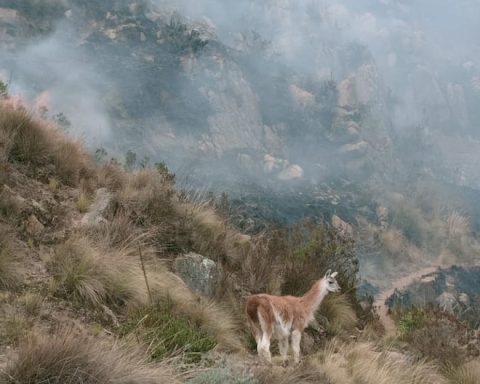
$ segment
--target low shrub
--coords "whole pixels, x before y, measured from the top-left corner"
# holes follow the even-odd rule
[[[215,347],[216,341],[197,324],[187,317],[176,312],[172,303],[168,300],[162,303],[159,303],[153,306],[146,306],[138,308],[130,312],[126,323],[122,328],[121,332],[123,335],[134,332],[142,338],[148,347],[152,359],[158,360],[181,353],[189,361],[199,361],[201,353],[206,352]]]

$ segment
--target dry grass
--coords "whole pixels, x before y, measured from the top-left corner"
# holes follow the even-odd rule
[[[416,363],[409,362],[405,355],[387,348],[383,350],[371,343],[344,344],[334,340],[319,355],[318,363],[332,383],[337,384],[373,383],[378,384],[442,384],[448,382],[440,374],[437,367],[433,364],[421,361]]]
[[[53,164],[57,175],[65,184],[75,186],[82,180],[95,178],[94,162],[84,149],[82,143],[68,138],[57,128],[49,125],[45,122],[33,119],[24,108],[14,108],[0,105],[0,158],[10,161],[16,161],[27,164],[34,168],[48,164]]]
[[[85,192],[80,192],[76,204],[79,211],[79,212],[84,213],[86,213],[88,210],[91,204],[91,202],[89,198]]]
[[[10,246],[9,232],[4,228],[0,224],[0,289],[9,290],[17,288],[21,281],[21,277],[18,268],[15,255]]]
[[[142,230],[134,224],[132,220],[122,211],[118,211],[109,222],[99,224],[87,228],[87,232],[94,240],[105,248],[114,247],[122,247],[127,244],[129,244],[133,241],[145,240],[153,236],[155,232],[154,228],[152,228],[147,232],[142,232]]]
[[[104,305],[118,308],[128,303],[131,308],[149,304],[149,296],[138,256],[137,248],[125,246],[121,249],[96,247],[86,238],[72,238],[57,248],[54,255],[48,263],[48,267],[54,278],[53,288],[56,294],[63,297],[74,298],[77,302],[101,309]],[[147,278],[154,300],[164,301],[170,300],[176,311],[192,320],[202,329],[214,338],[220,346],[229,349],[242,349],[242,344],[238,332],[239,324],[226,308],[215,302],[202,299],[192,293],[176,275],[167,271],[163,266],[153,264],[152,255],[147,248],[143,251],[147,265]]]
[[[449,237],[460,236],[467,236],[470,232],[470,224],[468,218],[462,215],[458,211],[453,211],[446,217],[447,229],[447,233]]]
[[[19,302],[23,305],[25,312],[27,316],[33,317],[37,316],[40,312],[43,304],[44,299],[41,295],[37,293],[28,292],[19,298]]]
[[[56,191],[58,187],[58,182],[56,178],[55,177],[51,177],[50,179],[49,177],[49,188],[52,193],[56,192]]]
[[[32,327],[32,322],[23,315],[14,311],[3,316],[0,320],[0,343],[8,345],[16,345],[23,340],[28,336]]]
[[[47,265],[55,280],[55,290],[58,295],[75,299],[81,303],[98,308],[104,305],[122,305],[131,294],[133,290],[129,285],[130,281],[125,277],[125,255],[112,253],[105,254],[91,245],[86,238],[72,238],[65,243],[57,247],[53,256],[49,261]]]
[[[320,314],[326,317],[328,321],[326,331],[330,334],[336,335],[340,334],[349,333],[354,330],[357,323],[357,317],[353,307],[347,296],[343,295],[333,295],[331,294],[325,298],[320,307]]]
[[[59,383],[82,384],[139,384],[178,383],[172,369],[166,363],[154,365],[146,362],[145,358],[139,353],[117,345],[110,347],[104,346],[101,342],[66,335],[38,336],[22,346],[13,360],[9,361],[5,370],[0,376],[2,383],[18,384],[23,383]]]
[[[292,368],[284,369],[280,368],[276,369],[272,369],[271,367],[258,370],[255,374],[258,384],[288,384],[292,383],[299,384],[317,384],[330,383],[322,368],[317,365],[316,366],[307,361],[300,364]],[[338,382],[331,382],[332,384],[336,384]]]
[[[389,229],[384,232],[381,235],[382,242],[383,246],[388,253],[392,255],[398,254],[406,250],[406,241],[404,236],[400,230],[394,229]]]
[[[68,185],[77,186],[81,180],[87,180],[96,178],[94,164],[89,154],[85,151],[81,142],[75,141],[71,138],[63,138],[57,140],[56,149],[52,154],[52,159],[55,166],[55,172],[62,181]]]
[[[128,177],[121,165],[113,162],[109,162],[99,166],[97,170],[98,178],[100,187],[105,187],[111,191],[118,191],[122,189],[126,186],[128,181]]]
[[[18,200],[13,196],[5,190],[0,191],[0,215],[8,219],[15,219],[21,210],[21,206]]]
[[[159,300],[170,300],[176,311],[192,320],[197,324],[208,334],[215,338],[220,347],[229,350],[242,350],[243,346],[239,331],[241,325],[226,307],[214,301],[201,298],[193,294],[177,276],[160,267],[155,270],[149,267],[148,277],[153,296]]]
[[[480,360],[476,359],[465,363],[460,366],[455,368],[451,368],[447,370],[446,375],[448,379],[450,384],[478,384],[480,379]]]
[[[8,145],[4,147],[7,159],[28,163],[32,165],[41,165],[46,163],[51,152],[53,152],[53,144],[56,140],[54,131],[47,130],[42,124],[37,121],[33,120],[25,109],[15,109],[8,107],[0,107],[0,131],[3,137],[9,138]]]

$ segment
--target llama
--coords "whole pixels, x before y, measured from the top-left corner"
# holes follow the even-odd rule
[[[265,294],[257,294],[248,297],[246,303],[246,312],[249,323],[257,344],[257,350],[259,357],[269,363],[271,362],[270,343],[272,335],[278,339],[280,354],[285,362],[289,347],[289,338],[291,337],[294,362],[298,363],[300,359],[300,343],[303,331],[314,318],[315,313],[323,300],[329,292],[340,292],[340,287],[335,278],[339,273],[328,270],[324,277],[314,283],[310,290],[301,297],[287,296],[277,296]]]

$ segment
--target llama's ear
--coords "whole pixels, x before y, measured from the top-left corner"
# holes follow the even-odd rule
[[[335,272],[331,274],[331,277],[334,278],[338,275],[338,272]]]
[[[330,277],[331,273],[331,269],[328,269],[325,275],[325,278]]]

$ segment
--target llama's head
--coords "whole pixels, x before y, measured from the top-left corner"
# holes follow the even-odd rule
[[[325,287],[328,292],[340,292],[341,288],[336,280],[336,276],[338,275],[338,272],[333,272],[332,274],[330,268],[326,273],[324,277],[323,282]]]

